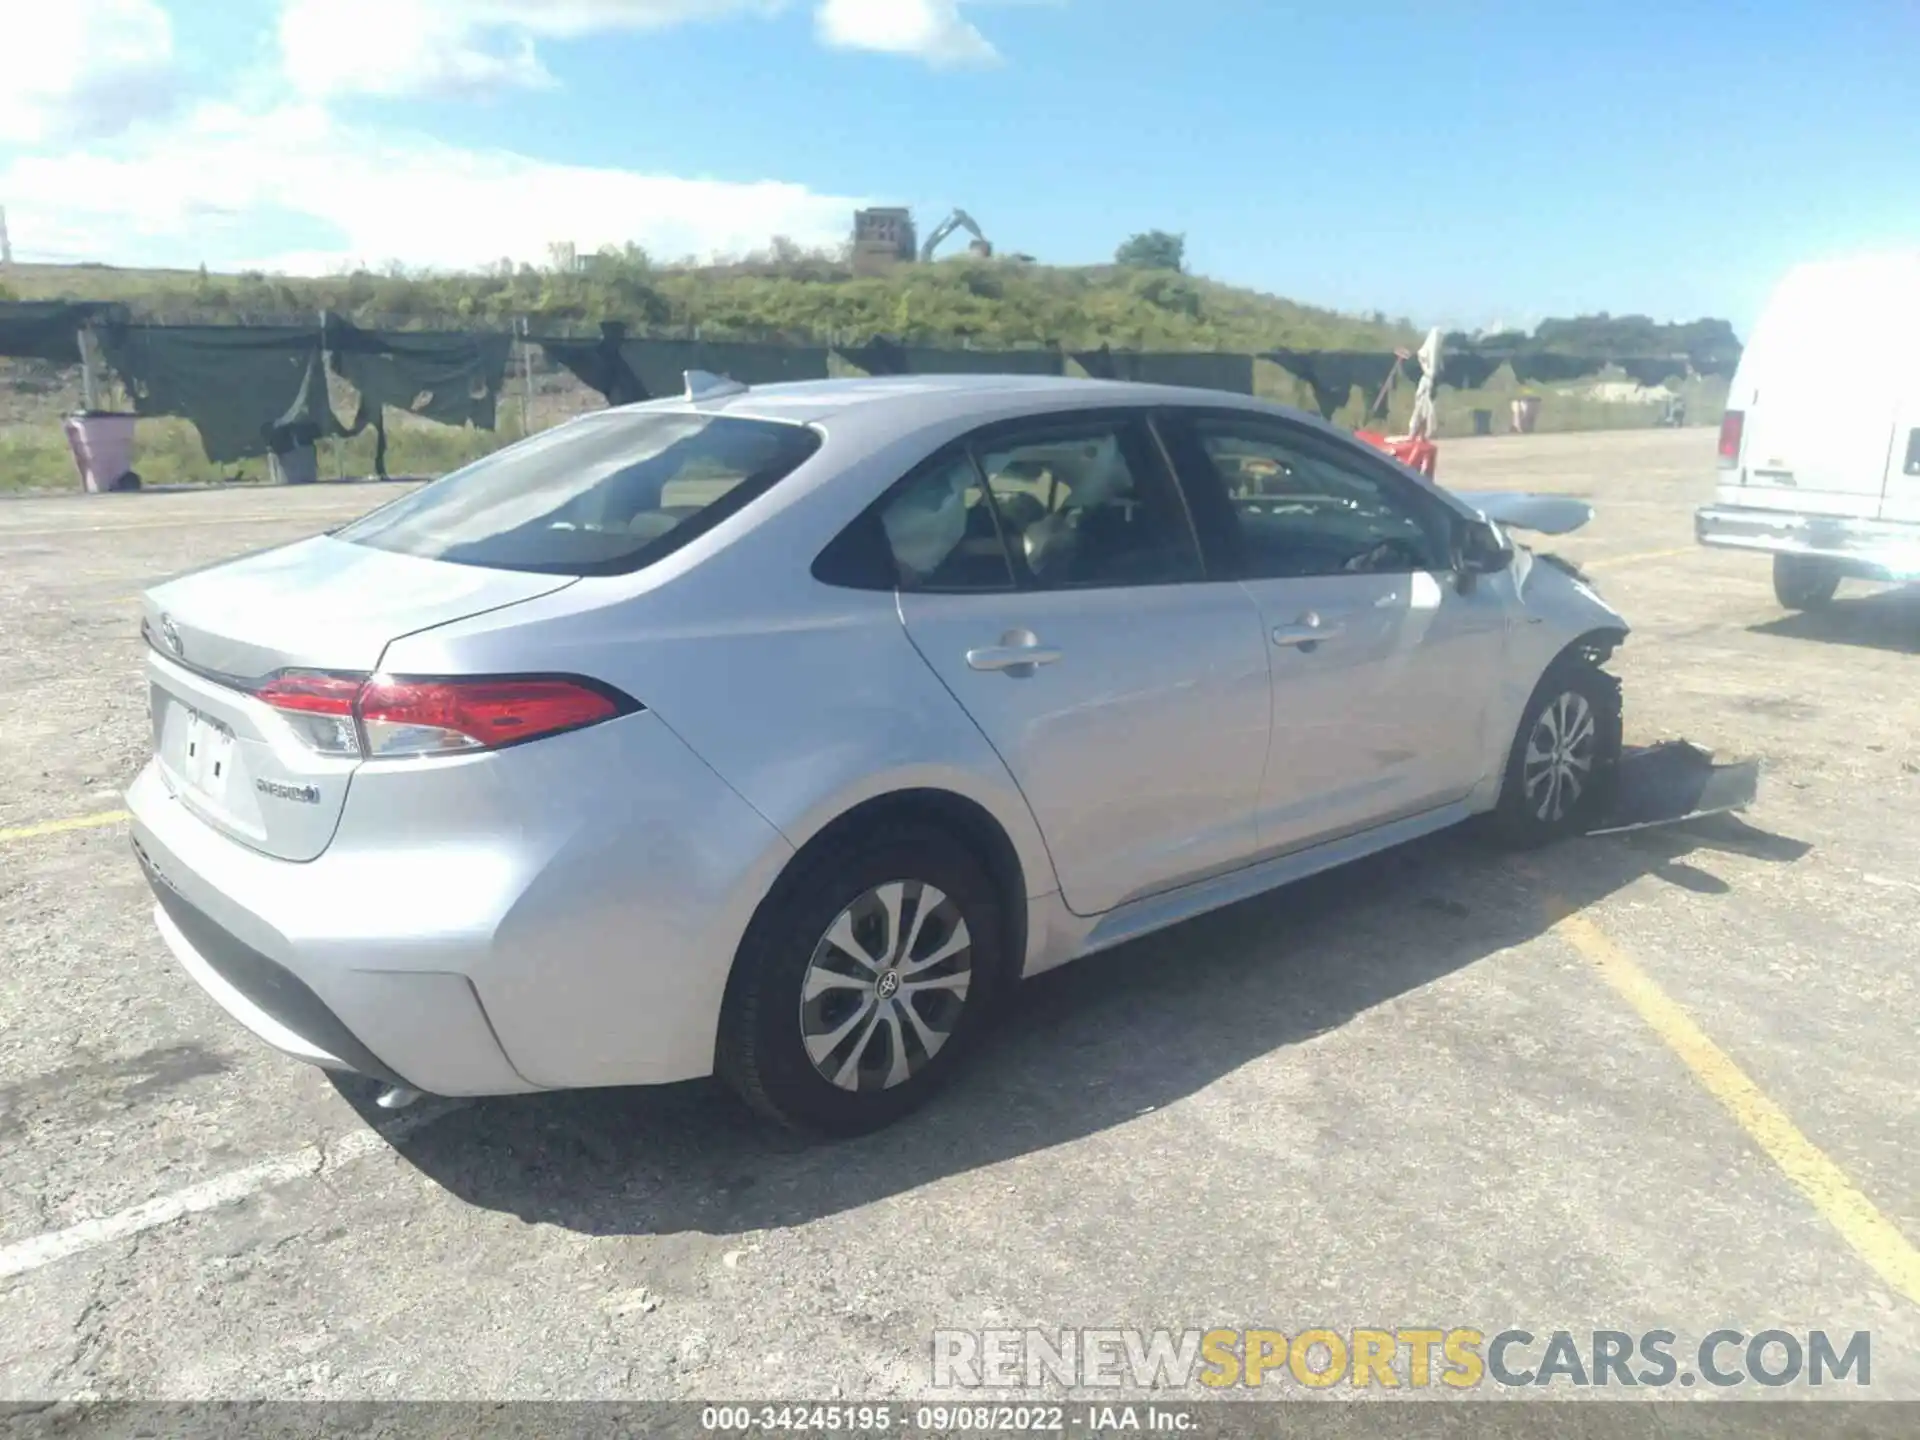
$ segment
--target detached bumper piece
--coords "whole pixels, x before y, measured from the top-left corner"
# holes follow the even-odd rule
[[[1602,822],[1588,833],[1595,835],[1613,834],[1681,823],[1708,816],[1746,810],[1758,796],[1759,761],[1715,763],[1711,753],[1685,741],[1672,741],[1650,746],[1626,747],[1619,762],[1614,800]]]

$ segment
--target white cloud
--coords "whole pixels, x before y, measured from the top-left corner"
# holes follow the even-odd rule
[[[1001,57],[984,35],[960,14],[958,0],[822,0],[817,13],[817,29],[824,42],[832,46],[914,56],[936,65],[976,65],[997,63]]]
[[[217,269],[244,266],[293,273],[315,273],[391,261],[443,269],[476,267],[501,258],[544,264],[550,243],[571,242],[583,253],[633,240],[663,258],[745,252],[782,233],[806,245],[834,245],[848,234],[857,197],[831,196],[782,182],[732,183],[545,162],[505,151],[465,149],[416,134],[349,127],[316,105],[294,105],[260,114],[212,105],[163,130],[142,131],[115,144],[53,156],[22,157],[0,168],[16,248],[65,259],[142,263],[163,252]],[[280,244],[262,236],[329,236]]]
[[[356,93],[390,96],[417,94],[474,95],[510,88],[544,88],[554,81],[534,49],[537,39],[575,39],[598,33],[647,31],[743,13],[771,14],[784,7],[785,0],[285,0],[278,28],[283,68],[303,93],[314,96]]]
[[[137,121],[170,111],[177,100],[173,68],[173,34],[168,14],[153,0],[18,0],[0,18],[8,43],[4,80],[0,78],[0,143],[31,145],[84,141],[119,132]]]
[[[656,30],[698,21],[715,21],[739,15],[772,16],[788,9],[792,0],[284,0],[278,29],[283,69],[304,94],[315,97],[353,93],[393,96],[423,94],[469,96],[516,88],[546,88],[555,81],[535,49],[538,41],[577,39],[596,34]],[[915,57],[938,66],[990,64],[1001,58],[992,45],[960,12],[960,0],[812,0],[818,37],[829,46]]]

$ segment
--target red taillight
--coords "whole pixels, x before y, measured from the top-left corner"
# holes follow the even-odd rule
[[[364,682],[362,677],[289,670],[274,676],[254,692],[255,696],[283,714],[289,729],[312,749],[329,756],[350,757],[362,754],[360,734],[352,709]]]
[[[590,682],[563,677],[509,677],[414,679],[383,676],[369,677],[290,671],[275,676],[253,693],[282,714],[295,734],[321,753],[379,758],[495,749],[593,724],[639,708],[624,696]]]
[[[254,692],[257,698],[282,711],[334,716],[349,716],[364,683],[362,678],[307,672],[289,671],[278,674]]]
[[[509,679],[408,680],[374,677],[362,691],[356,707],[369,755],[440,753],[496,748],[596,723],[622,713],[623,705],[601,689],[566,679]]]
[[[1734,468],[1738,463],[1742,444],[1744,424],[1744,414],[1740,411],[1729,410],[1724,413],[1719,434],[1718,451],[1718,461],[1720,468]]]

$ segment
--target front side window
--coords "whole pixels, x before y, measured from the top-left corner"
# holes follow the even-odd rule
[[[1447,527],[1435,509],[1421,505],[1391,474],[1289,430],[1254,418],[1202,417],[1187,422],[1189,462],[1203,468],[1198,483],[1215,485],[1223,494],[1242,573],[1247,579],[1292,578],[1358,573],[1397,573],[1448,568]]]
[[[819,448],[820,436],[808,427],[723,416],[673,412],[624,412],[584,417],[498,451],[334,532],[337,539],[403,554],[498,569],[586,576],[625,573],[651,563],[733,514],[793,471]]]

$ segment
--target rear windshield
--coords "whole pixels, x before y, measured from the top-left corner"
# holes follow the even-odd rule
[[[577,420],[498,451],[336,531],[336,538],[401,554],[498,569],[574,575],[622,574],[653,562],[719,523],[793,471],[820,446],[819,434],[807,427],[731,417],[669,412],[625,412]]]

